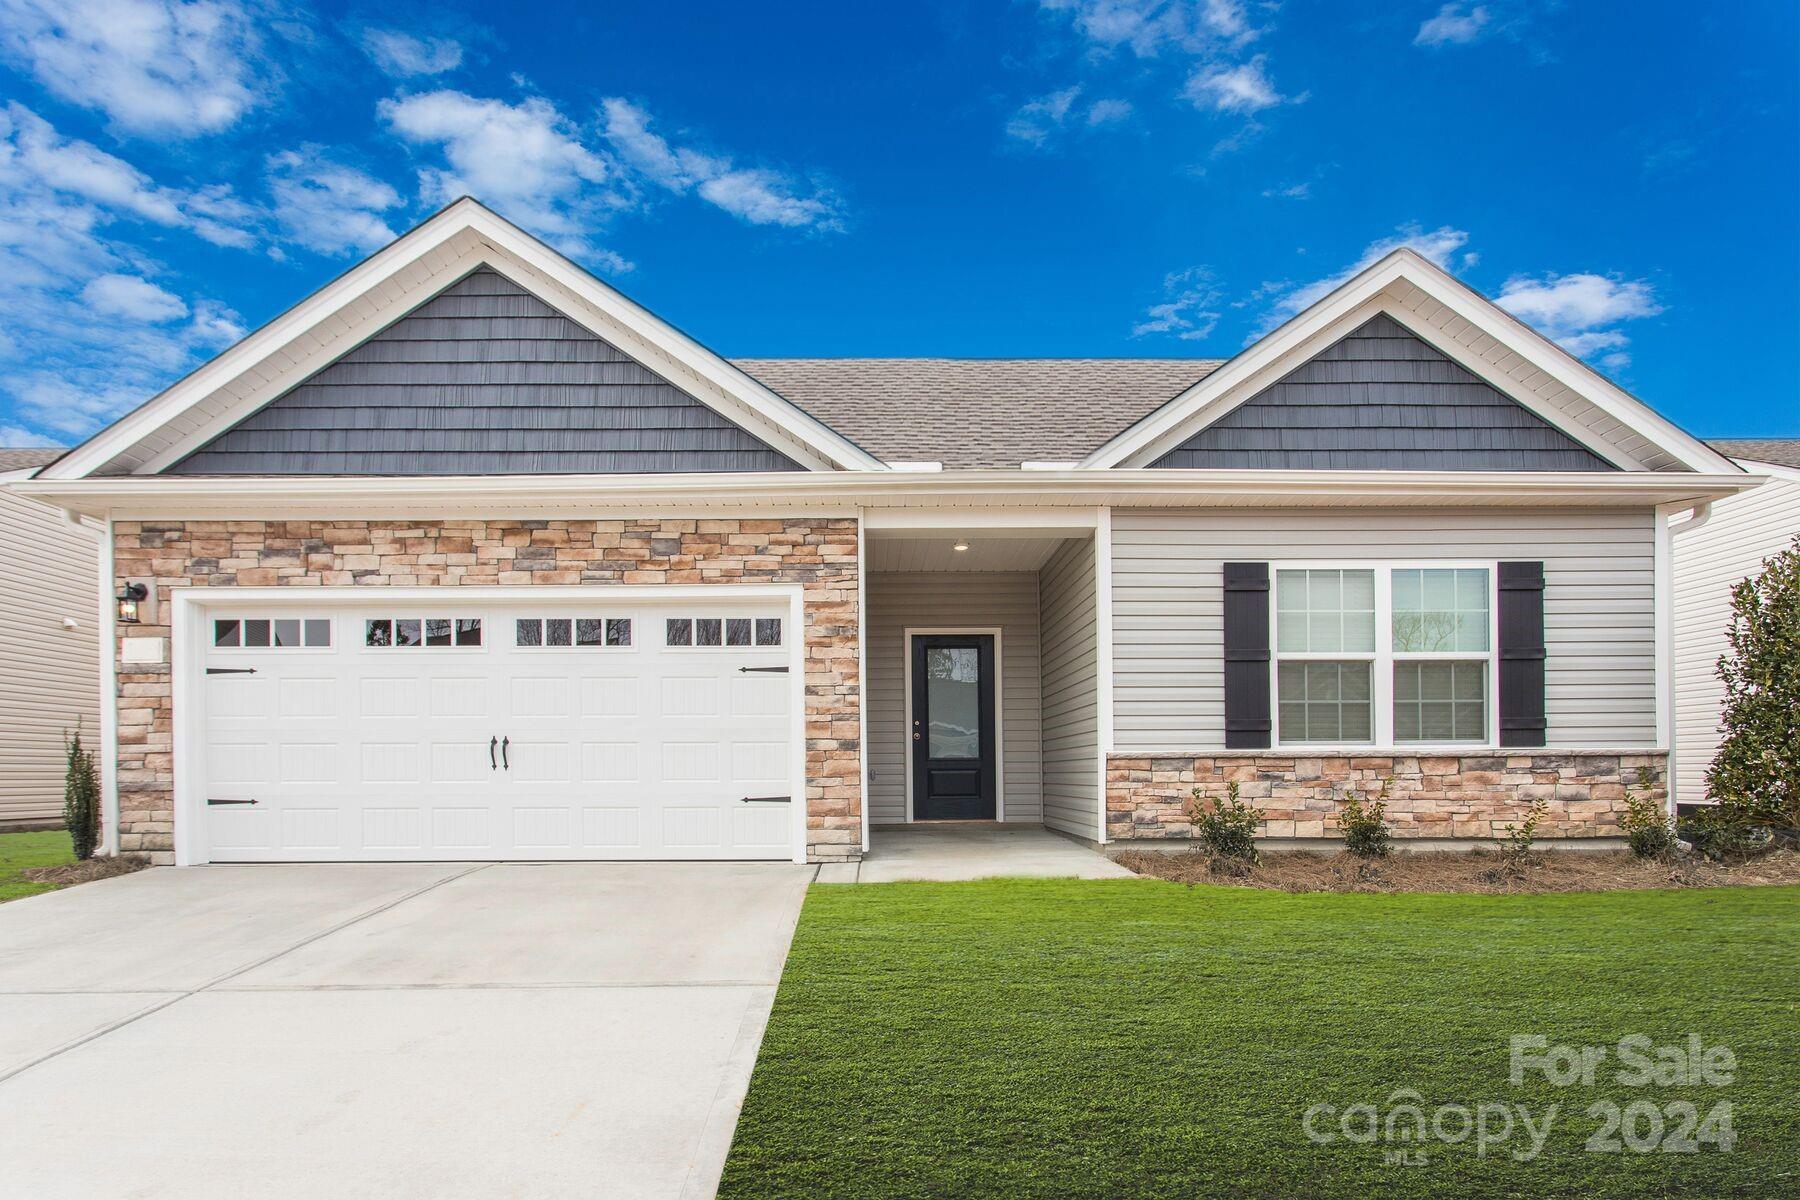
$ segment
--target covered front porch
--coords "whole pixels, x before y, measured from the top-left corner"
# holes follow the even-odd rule
[[[1096,844],[1104,840],[1102,733],[1104,556],[1096,552],[1106,515],[1096,510],[1015,511],[894,509],[864,515],[867,796],[870,832],[866,863],[895,862],[928,847],[937,855],[961,845],[977,855],[1002,846],[1017,851],[1026,841],[993,842],[1002,833],[1036,834],[1045,850],[1080,849],[1071,839]],[[907,836],[954,825],[963,832],[943,832],[929,842]]]
[[[1059,833],[1040,824],[949,821],[925,821],[876,829],[869,852],[859,861],[821,864],[817,878],[819,883],[871,883],[913,881],[956,882],[995,878],[1058,878],[1103,879],[1132,877],[1132,872],[1109,859],[1096,845]]]

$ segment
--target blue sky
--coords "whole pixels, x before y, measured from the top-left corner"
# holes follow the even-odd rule
[[[1800,18],[1793,3],[1328,3],[1323,0],[1045,0],[899,5],[686,3],[298,6],[273,0],[0,0],[0,444],[71,443],[142,400],[460,193],[472,193],[726,355],[1227,356],[1394,243],[1411,243],[1701,436],[1800,436]]]

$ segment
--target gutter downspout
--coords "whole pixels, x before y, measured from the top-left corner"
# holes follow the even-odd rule
[[[1658,505],[1655,516],[1654,577],[1656,716],[1657,739],[1667,750],[1666,812],[1672,819],[1676,813],[1678,752],[1674,696],[1676,673],[1674,638],[1674,534],[1678,528],[1683,533],[1697,530],[1709,520],[1712,512],[1712,500],[1695,503]],[[1690,515],[1676,527],[1671,525],[1670,517],[1683,512]]]

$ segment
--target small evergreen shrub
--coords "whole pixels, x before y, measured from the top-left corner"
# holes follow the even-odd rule
[[[1621,829],[1633,854],[1640,858],[1652,859],[1664,857],[1674,849],[1675,835],[1673,825],[1662,805],[1646,794],[1654,785],[1648,769],[1640,769],[1638,781],[1639,792],[1627,789],[1625,795],[1625,814],[1621,820]]]
[[[1259,858],[1254,839],[1261,819],[1253,805],[1241,801],[1239,784],[1235,781],[1228,784],[1226,797],[1222,802],[1205,796],[1200,788],[1195,788],[1188,815],[1202,844],[1216,856],[1254,864]]]
[[[1363,858],[1380,858],[1389,855],[1391,831],[1385,820],[1385,812],[1392,782],[1392,778],[1383,780],[1377,798],[1365,803],[1353,790],[1346,790],[1339,822],[1344,834],[1346,849],[1351,853]]]
[[[1521,871],[1529,862],[1541,820],[1546,815],[1548,806],[1546,801],[1539,799],[1533,802],[1524,819],[1517,825],[1510,823],[1505,826],[1505,837],[1500,840],[1500,851],[1504,868],[1515,873]]]
[[[1709,795],[1738,809],[1750,822],[1800,828],[1800,537],[1793,546],[1766,560],[1759,576],[1741,581],[1732,591],[1732,615],[1728,633],[1730,647],[1716,668],[1725,690],[1721,721],[1723,740],[1706,776]]]
[[[92,857],[99,841],[99,787],[98,776],[92,752],[83,747],[79,726],[65,738],[66,763],[64,817],[76,858],[84,861]]]

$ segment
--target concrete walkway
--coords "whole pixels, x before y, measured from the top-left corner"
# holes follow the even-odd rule
[[[715,1192],[811,869],[781,864],[232,865],[150,871],[0,905],[0,1165],[7,1195],[183,1197],[707,1197]]]
[[[820,867],[819,883],[870,883],[912,880],[963,881],[997,877],[1128,878],[1133,874],[1087,845],[1034,825],[1005,825],[977,822],[934,822],[872,830],[869,851],[860,864],[837,864]]]

